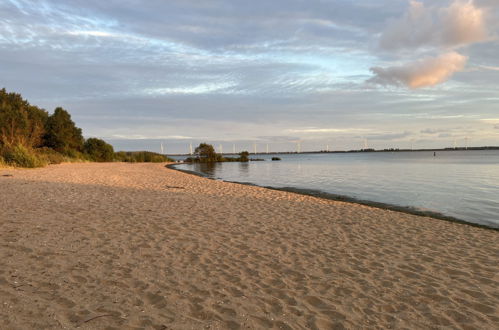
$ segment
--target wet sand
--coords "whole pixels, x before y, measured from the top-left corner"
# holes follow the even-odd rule
[[[386,329],[497,329],[499,325],[499,235],[497,231],[387,210],[255,187],[206,179],[165,168],[163,164],[86,163],[57,165],[35,170],[0,169],[0,329],[164,329],[237,328]]]

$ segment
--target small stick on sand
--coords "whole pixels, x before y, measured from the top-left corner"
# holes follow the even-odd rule
[[[90,319],[85,320],[82,322],[80,323],[83,324],[89,322],[98,318],[110,316],[115,316],[111,314],[102,314],[104,315],[99,315],[94,317],[88,318]]]

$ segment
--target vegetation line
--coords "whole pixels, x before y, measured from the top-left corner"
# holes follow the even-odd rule
[[[0,167],[10,166],[31,168],[64,162],[84,161],[107,162],[113,161],[132,162],[162,162],[173,161],[164,155],[150,152],[115,152],[112,146],[101,139],[95,138],[84,139],[81,129],[74,124],[68,111],[58,106],[51,115],[45,110],[31,104],[19,94],[7,92],[4,87],[0,92]]]

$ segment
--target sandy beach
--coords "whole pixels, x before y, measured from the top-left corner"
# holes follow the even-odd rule
[[[83,163],[54,165],[39,169],[0,169],[0,329],[268,329],[499,329],[499,237],[497,231],[370,207],[202,178],[165,168],[164,164]]]

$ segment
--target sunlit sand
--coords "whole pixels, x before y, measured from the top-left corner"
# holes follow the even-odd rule
[[[454,328],[495,329],[499,321],[499,243],[497,231],[353,204],[326,200],[290,193],[205,179],[165,168],[163,164],[89,163],[59,165],[33,170],[0,169],[0,329],[55,329],[60,328],[101,329],[122,329],[279,328]]]

